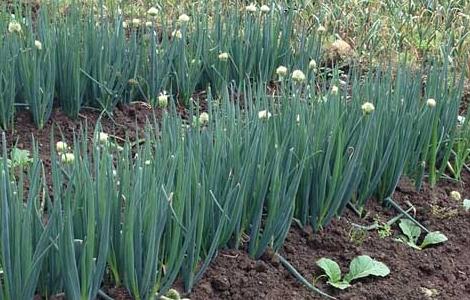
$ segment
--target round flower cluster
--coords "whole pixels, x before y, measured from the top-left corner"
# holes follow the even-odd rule
[[[437,103],[435,99],[431,98],[430,98],[426,101],[426,105],[430,108],[434,108],[435,107]]]
[[[249,5],[245,7],[247,8],[245,8],[247,12],[249,12],[253,13],[257,11],[257,9],[256,4],[252,3]]]
[[[62,142],[64,141],[60,141],[56,143],[56,151],[59,153],[65,153],[67,152],[69,148],[67,144],[68,143]]]
[[[135,27],[137,27],[141,25],[141,20],[137,18],[133,18],[135,19],[132,19],[132,25]]]
[[[34,44],[37,50],[42,50],[42,44],[39,40],[35,40]]]
[[[226,52],[222,52],[224,53],[220,53],[218,56],[218,59],[221,61],[227,61],[229,58],[229,54]]]
[[[334,84],[331,88],[331,92],[333,95],[337,95],[339,91],[339,88],[335,85]]]
[[[151,7],[147,12],[148,15],[155,18],[158,14],[158,9],[154,7]]]
[[[22,30],[21,25],[19,22],[13,20],[13,21],[10,22],[8,26],[8,31],[11,33],[21,33]]]
[[[180,30],[176,30],[174,31],[173,31],[171,35],[173,36],[171,37],[176,37],[178,39],[182,39],[183,36],[181,31]]]
[[[65,164],[69,164],[73,163],[75,158],[73,153],[65,153],[61,155],[61,162]]]
[[[185,23],[189,22],[190,18],[188,15],[184,14],[183,14],[179,16],[178,21],[181,23]]]
[[[109,136],[107,133],[101,132],[100,132],[98,136],[98,141],[102,144],[106,144],[108,142]]]
[[[206,112],[202,112],[199,117],[199,123],[200,125],[204,125],[208,124],[209,120],[209,114]]]
[[[56,151],[58,152],[59,156],[61,162],[65,164],[69,164],[73,163],[75,158],[73,153],[69,153],[69,147],[67,143],[62,141],[60,141],[56,143]]]
[[[158,107],[162,108],[166,108],[168,105],[168,101],[169,95],[167,95],[165,91],[162,94],[161,92],[159,96],[158,97]]]
[[[287,75],[288,69],[284,66],[279,66],[276,70],[276,74],[281,78],[285,77]]]
[[[261,12],[266,13],[268,13],[270,11],[270,7],[266,5],[262,5],[260,8]]]
[[[309,63],[309,68],[315,72],[316,72],[317,66],[317,64],[315,60],[313,58]]]
[[[369,102],[365,102],[361,107],[362,110],[364,115],[368,115],[372,113],[375,109],[374,105],[373,104]]]
[[[305,81],[306,77],[304,73],[300,70],[294,70],[292,74],[292,79],[297,82],[301,82]]]
[[[263,110],[258,112],[258,117],[259,119],[264,120],[271,118],[272,114],[267,110]]]

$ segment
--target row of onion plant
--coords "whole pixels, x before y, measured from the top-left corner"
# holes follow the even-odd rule
[[[176,20],[155,8],[150,8],[145,17],[128,19],[117,11],[109,12],[104,5],[85,6],[74,0],[66,9],[55,10],[61,2],[42,3],[38,12],[14,1],[13,15],[11,5],[0,5],[0,16],[2,28],[0,32],[0,47],[2,63],[0,90],[0,105],[6,109],[2,110],[1,124],[4,129],[10,126],[15,109],[26,107],[31,113],[35,124],[42,129],[50,116],[54,103],[59,104],[64,112],[72,118],[77,118],[81,108],[92,106],[111,114],[116,104],[137,101],[147,101],[154,106],[159,95],[169,94],[188,107],[195,92],[211,87],[214,92],[219,91],[223,82],[233,81],[238,85],[243,81],[268,82],[274,78],[276,68],[281,65],[296,67],[308,64],[311,59],[319,59],[321,35],[316,33],[315,28],[299,31],[298,11],[276,6],[267,6],[261,11],[255,7],[245,9],[214,7],[207,4],[180,15]]]
[[[237,88],[244,97],[244,107],[229,89],[236,88],[226,82],[217,94],[208,91],[208,109],[202,113],[197,106],[190,106],[190,120],[180,118],[174,103],[170,102],[160,119],[150,119],[138,139],[122,141],[97,127],[90,142],[86,128],[71,140],[52,141],[50,171],[41,163],[37,148],[33,149],[32,164],[14,167],[7,162],[8,151],[3,137],[3,160],[0,180],[1,266],[3,273],[1,294],[4,299],[30,299],[36,294],[50,296],[65,293],[67,299],[93,299],[99,294],[104,297],[103,282],[126,288],[135,299],[152,299],[167,292],[178,278],[189,292],[221,248],[244,248],[256,259],[268,251],[279,252],[293,222],[319,230],[341,214],[348,204],[361,208],[372,195],[381,201],[392,195],[401,176],[409,176],[418,186],[427,175],[432,185],[447,166],[459,137],[458,110],[462,87],[445,67],[433,65],[420,71],[401,66],[396,74],[392,69],[377,70],[366,77],[350,72],[346,84],[334,75],[330,86],[318,90],[312,83],[317,79],[296,69],[293,81],[281,76],[277,92],[268,96],[264,84],[239,84]]]

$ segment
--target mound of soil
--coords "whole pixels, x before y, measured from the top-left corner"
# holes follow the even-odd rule
[[[17,113],[12,128],[4,132],[6,137],[7,147],[10,148],[15,146],[21,149],[33,150],[33,139],[37,146],[40,157],[43,161],[46,172],[46,179],[50,182],[50,169],[51,165],[50,160],[51,148],[56,146],[51,144],[51,132],[54,136],[54,141],[65,141],[70,144],[73,144],[74,136],[82,134],[82,129],[87,128],[87,137],[90,141],[93,137],[95,126],[100,123],[103,131],[114,137],[123,139],[127,136],[132,140],[136,139],[147,120],[152,120],[154,115],[158,116],[161,112],[152,110],[148,105],[140,102],[132,105],[118,107],[114,110],[112,115],[102,115],[99,110],[91,109],[83,109],[80,114],[78,120],[73,120],[68,117],[58,108],[54,108],[52,112],[51,117],[45,125],[43,129],[37,129],[32,120],[28,111],[24,110]]]
[[[73,120],[68,117],[57,107],[53,110],[50,118],[43,129],[37,129],[31,119],[29,112],[25,110],[18,112],[15,117],[14,125],[11,130],[6,131],[6,137],[11,147],[16,143],[19,148],[28,149],[32,149],[32,136],[39,146],[39,151],[42,157],[47,159],[49,153],[51,132],[54,132],[54,139],[57,141],[64,139],[72,143],[74,134],[79,134],[83,127],[88,127],[89,138],[93,137],[93,129],[100,120],[103,131],[121,138],[128,136],[132,139],[147,120],[152,118],[154,112],[147,104],[138,102],[132,105],[122,106],[117,107],[110,116],[102,114],[98,110],[92,109],[83,109],[80,114],[78,120]]]
[[[461,204],[449,197],[450,191],[457,190],[465,197],[470,198],[470,174],[465,173],[462,183],[440,181],[440,185],[431,190],[426,184],[422,191],[417,194],[407,181],[402,181],[393,199],[403,207],[413,206],[416,213],[416,219],[432,231],[439,230],[447,236],[449,241],[441,245],[419,251],[395,240],[399,234],[396,224],[392,226],[392,236],[381,238],[377,231],[369,231],[357,230],[351,223],[369,225],[376,220],[386,221],[398,214],[391,208],[386,208],[373,201],[369,201],[366,218],[361,218],[351,211],[347,211],[345,215],[318,233],[312,233],[293,226],[281,254],[306,278],[311,282],[316,281],[316,286],[336,298],[353,300],[390,299],[416,300],[427,299],[470,299],[470,212],[465,212]],[[286,269],[274,261],[255,261],[250,259],[244,251],[222,250],[201,281],[188,296],[193,300],[200,299],[323,299],[299,284]],[[353,286],[344,291],[335,290],[324,283],[326,278],[317,278],[324,273],[314,264],[321,257],[331,258],[338,262],[344,274],[348,271],[349,263],[355,256],[366,254],[388,265],[391,271],[387,278],[369,278],[353,282]]]

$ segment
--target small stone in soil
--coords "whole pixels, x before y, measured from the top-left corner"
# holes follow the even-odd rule
[[[428,275],[433,274],[434,272],[434,265],[430,264],[426,265],[422,265],[418,267],[422,272]]]
[[[290,245],[286,245],[284,248],[284,251],[289,254],[291,254],[295,252],[295,251],[294,247]]]
[[[229,289],[230,288],[230,284],[227,278],[225,277],[216,277],[218,278],[214,278],[211,283],[213,288],[220,291],[224,291]]]
[[[203,284],[202,282],[199,286],[204,292],[208,294],[212,294],[213,292],[212,286],[209,283],[205,282]]]
[[[255,270],[258,272],[263,273],[261,272],[266,272],[267,268],[266,262],[265,264],[263,261],[257,261],[255,266]]]
[[[425,287],[421,287],[421,291],[422,293],[426,298],[427,299],[431,299],[438,295],[440,293],[435,289],[429,289]]]

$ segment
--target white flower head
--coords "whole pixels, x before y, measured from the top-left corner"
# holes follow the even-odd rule
[[[266,5],[262,5],[260,8],[260,11],[264,13],[268,13],[270,11],[270,7]]]
[[[334,84],[331,88],[331,92],[333,95],[337,95],[339,91],[339,88],[335,85]]]
[[[153,26],[153,22],[149,21],[148,20],[145,24],[146,27],[152,27]]]
[[[179,16],[178,21],[182,23],[186,23],[189,22],[190,18],[188,15],[184,14],[183,14]]]
[[[135,19],[132,19],[132,25],[136,27],[137,27],[141,25],[141,20],[137,18],[133,18]]]
[[[150,160],[146,160],[144,163],[144,165],[148,166],[151,165],[151,161]]]
[[[178,39],[182,39],[183,36],[181,31],[180,30],[176,30],[172,32],[172,37],[174,37]]]
[[[457,119],[458,125],[462,126],[462,124],[463,126],[466,120],[465,116],[463,116],[459,115],[458,117],[457,115]]]
[[[220,53],[218,56],[218,59],[221,61],[227,61],[229,58],[229,54],[226,52],[222,52],[224,53]]]
[[[365,102],[361,107],[362,110],[364,115],[368,115],[372,113],[375,109],[375,107],[372,103],[368,102]]]
[[[75,157],[73,153],[65,153],[60,156],[60,158],[62,163],[66,164],[70,164],[74,162]]]
[[[147,14],[153,17],[156,17],[157,16],[159,11],[158,10],[157,8],[153,7],[151,7],[147,12]]]
[[[10,22],[8,26],[8,31],[11,33],[20,33],[22,31],[21,24],[18,22],[14,20]]]
[[[267,110],[263,110],[258,112],[258,118],[262,120],[268,119],[271,118],[272,114]]]
[[[202,112],[199,117],[199,124],[204,125],[206,125],[209,121],[209,114],[206,112]]]
[[[297,114],[296,117],[296,122],[299,123],[300,123],[300,114]]]
[[[197,64],[197,65],[201,64],[201,60],[197,59],[198,60],[194,59],[193,59],[189,62],[192,64]]]
[[[122,27],[125,29],[129,28],[128,27],[128,23],[125,21],[122,22]]]
[[[168,105],[168,100],[169,96],[165,93],[167,92],[162,92],[164,93],[160,93],[160,95],[158,97],[158,106],[161,108],[166,108]]]
[[[56,143],[56,151],[59,153],[63,153],[67,152],[68,148],[68,144],[66,142],[60,141]]]
[[[248,12],[249,12],[253,13],[257,11],[257,8],[255,4],[253,3],[249,4],[251,5],[246,6],[245,10]]]
[[[321,25],[317,28],[317,32],[320,33],[320,34],[325,32],[326,30],[327,29],[323,26]]]
[[[309,68],[313,70],[316,70],[317,66],[317,64],[315,60],[313,59],[311,60],[310,60],[309,64]]]
[[[455,200],[456,201],[461,201],[462,198],[460,193],[457,191],[452,191],[450,194],[451,198]]]
[[[101,144],[104,144],[108,142],[109,136],[108,134],[104,132],[100,132],[98,136],[98,139]]]
[[[134,79],[136,78],[132,78],[128,80],[128,84],[132,86],[138,86],[139,84],[138,80]]]
[[[276,74],[280,77],[285,77],[287,75],[288,69],[284,66],[279,66],[276,70]]]
[[[435,99],[431,98],[430,98],[426,101],[426,105],[431,108],[434,108],[436,105],[437,104]]]
[[[292,79],[297,82],[301,82],[305,81],[306,77],[304,73],[300,70],[294,70],[292,74]]]
[[[39,40],[35,40],[34,44],[35,46],[38,50],[42,50],[42,44]]]

